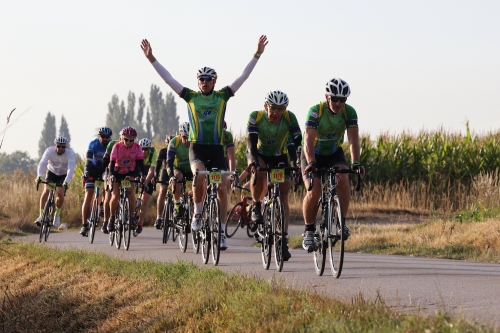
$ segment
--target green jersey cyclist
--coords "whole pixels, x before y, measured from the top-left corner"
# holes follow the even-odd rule
[[[191,143],[189,152],[191,168],[193,175],[196,170],[205,171],[207,161],[211,160],[211,167],[226,171],[227,167],[224,157],[223,142],[223,123],[225,116],[227,102],[242,85],[249,76],[268,43],[267,38],[264,34],[259,38],[257,50],[241,75],[231,84],[219,90],[214,89],[217,78],[217,74],[213,68],[205,67],[199,69],[197,75],[199,91],[194,91],[185,87],[175,80],[172,76],[156,59],[153,55],[151,45],[146,39],[142,40],[141,47],[145,55],[158,73],[173,90],[183,99],[187,102],[190,127],[189,139]],[[203,199],[206,192],[205,175],[200,175],[193,193],[194,203],[194,213],[191,225],[192,231],[196,232],[200,230]],[[222,184],[218,188],[218,196],[220,203],[220,216],[226,216],[227,208],[227,178],[223,177]],[[221,250],[227,249],[226,235],[222,232],[221,237]],[[225,230],[225,223],[222,223],[222,230]]]
[[[358,169],[364,176],[364,169],[360,164],[360,154],[358,120],[357,114],[354,108],[346,103],[351,91],[347,82],[339,78],[334,78],[326,83],[325,100],[311,107],[307,115],[303,149],[301,155],[301,165],[303,173],[304,186],[309,187],[308,171],[313,171],[313,176],[319,178],[314,171],[320,168],[330,168],[337,165],[342,169],[349,169],[341,145],[344,140],[344,135],[346,131],[350,149],[351,157],[353,165],[352,169]],[[312,190],[307,192],[303,204],[303,214],[305,222],[305,231],[303,243],[303,248],[307,250],[314,248],[315,222],[321,191],[321,181],[314,181]],[[337,188],[343,210],[344,216],[347,216],[350,199],[350,192],[348,174],[337,174],[339,181]],[[343,232],[346,239],[350,236],[350,232],[345,223]]]
[[[291,136],[295,145],[300,146],[302,139],[302,134],[295,115],[286,109],[289,103],[289,97],[283,92],[276,90],[268,93],[265,99],[264,110],[250,113],[247,126],[247,133],[249,151],[248,154],[248,162],[252,167],[252,172],[257,179],[255,186],[252,181],[250,186],[254,205],[252,212],[252,221],[255,223],[254,232],[258,223],[262,223],[261,199],[267,190],[265,186],[266,180],[266,174],[263,172],[255,172],[261,167],[276,167],[281,163],[288,167],[288,159],[287,152],[292,156],[296,156],[295,151],[291,152],[287,151],[288,137]],[[288,197],[290,186],[290,170],[285,171],[285,182],[280,184],[280,193],[284,208],[286,228],[288,228],[290,214],[289,210]],[[291,255],[286,245],[283,256],[285,261],[289,260]],[[291,158],[291,165],[295,166],[295,158]],[[295,150],[295,146],[288,146],[292,149]]]

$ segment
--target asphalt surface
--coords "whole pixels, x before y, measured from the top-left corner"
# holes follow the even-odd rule
[[[296,289],[304,289],[331,297],[351,300],[361,295],[366,299],[374,300],[379,296],[388,304],[403,312],[434,314],[438,311],[445,311],[453,315],[460,315],[470,320],[500,328],[500,265],[452,260],[419,258],[393,255],[379,255],[352,253],[346,253],[341,277],[337,280],[332,276],[327,258],[325,273],[320,277],[315,274],[312,255],[303,250],[290,250],[292,258],[284,264],[283,272],[277,272],[272,256],[270,270],[264,270],[259,247],[252,247],[254,240],[248,237],[245,230],[239,229],[233,238],[228,239],[229,249],[222,252],[218,267],[224,271],[235,272],[269,281],[276,280]],[[213,267],[211,257],[207,265],[203,265],[201,253],[194,255],[190,238],[186,253],[181,252],[177,243],[171,240],[166,244],[162,244],[162,232],[152,228],[145,228],[138,237],[131,239],[130,249],[126,251],[109,245],[108,236],[97,231],[93,245],[75,230],[51,233],[46,245],[61,249],[85,249],[125,259],[168,261],[191,261],[201,267]],[[289,232],[291,236],[300,234],[304,231],[302,226],[291,226]],[[15,238],[22,241],[38,242],[38,235]]]

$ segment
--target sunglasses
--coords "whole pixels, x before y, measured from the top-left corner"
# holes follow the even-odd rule
[[[60,145],[56,145],[57,148],[60,148],[65,149],[66,147],[67,146]]]
[[[106,140],[111,138],[111,136],[100,136],[101,138]]]
[[[347,97],[329,97],[330,100],[335,103],[336,102],[338,102],[345,103],[347,99]]]
[[[204,82],[208,82],[212,81],[213,78],[210,76],[200,76],[199,79],[199,81]]]
[[[270,107],[269,110],[272,113],[285,113],[283,112],[287,109],[285,108],[274,108]]]
[[[126,142],[134,142],[135,138],[130,139],[126,138],[124,138],[122,139]]]

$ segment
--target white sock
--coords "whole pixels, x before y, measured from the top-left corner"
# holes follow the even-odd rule
[[[223,225],[221,222],[221,234],[224,234],[225,232],[226,224],[224,223]]]
[[[194,203],[194,212],[195,216],[197,214],[201,214],[202,212],[202,202],[198,203]]]

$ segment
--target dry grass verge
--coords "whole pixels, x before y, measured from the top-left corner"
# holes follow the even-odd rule
[[[352,235],[346,243],[346,251],[355,252],[392,254],[418,256],[488,262],[500,262],[500,222],[496,220],[489,220],[482,222],[475,222],[461,223],[453,221],[438,220],[416,224],[395,224],[377,225],[355,224],[349,225]],[[301,248],[302,237],[292,237],[290,243],[292,248]]]
[[[473,324],[441,314],[431,318],[397,313],[384,305],[380,298],[374,301],[365,300],[360,294],[350,302],[342,302],[318,296],[314,293],[297,291],[285,287],[275,280],[268,281],[256,280],[238,275],[225,273],[217,269],[201,269],[187,262],[165,263],[112,259],[104,255],[78,251],[59,251],[38,245],[4,243],[0,256],[0,284],[1,292],[0,331],[8,332],[160,332],[172,331],[187,332],[306,332],[458,332],[494,332],[489,328]]]

